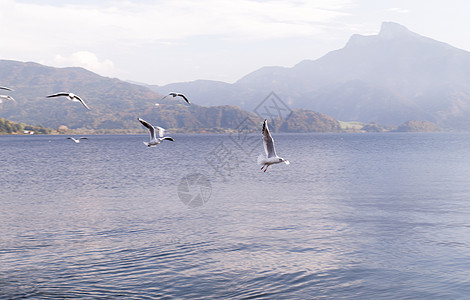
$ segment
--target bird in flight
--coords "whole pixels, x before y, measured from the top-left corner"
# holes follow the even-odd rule
[[[263,137],[263,141],[266,157],[261,156],[258,160],[258,163],[263,166],[261,168],[262,171],[264,167],[264,173],[270,165],[284,162],[285,164],[289,165],[290,163],[289,161],[281,157],[277,156],[274,145],[274,141],[271,135],[268,126],[266,118],[263,123],[262,133]]]
[[[80,140],[85,139],[89,139],[85,137],[81,137],[77,139],[76,139],[72,137],[68,137],[67,139],[71,139],[72,140],[76,143],[80,143]]]
[[[164,96],[161,100],[165,99],[166,97],[171,96],[174,98],[177,97],[181,97],[189,104],[191,104],[188,98],[183,94],[182,93],[170,92],[168,95]]]
[[[140,118],[138,118],[142,125],[146,127],[149,131],[150,137],[150,141],[148,142],[143,142],[146,146],[150,147],[155,146],[162,142],[164,140],[174,141],[174,139],[170,137],[164,136],[165,132],[165,129],[161,127],[157,126],[155,127],[146,121]],[[155,136],[157,135],[157,129],[159,137]]]
[[[84,101],[83,99],[82,99],[78,96],[72,93],[64,92],[59,92],[61,93],[52,94],[47,96],[47,98],[58,97],[63,96],[68,97],[68,99],[74,102],[80,102],[87,110],[91,110],[90,109]]]

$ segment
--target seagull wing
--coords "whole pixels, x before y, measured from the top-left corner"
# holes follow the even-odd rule
[[[274,142],[267,125],[267,120],[265,119],[263,124],[263,128],[262,133],[263,131],[263,142],[267,158],[274,157],[278,156],[277,155],[275,151]]]
[[[177,94],[177,96],[179,96],[183,98],[188,104],[191,104],[187,97],[183,94],[179,94],[181,93]]]
[[[0,85],[0,89],[11,91],[15,91],[12,89],[7,87],[1,86]]]
[[[158,133],[159,137],[164,137],[165,131],[165,129],[161,127],[157,126],[156,125],[156,129],[158,129]]]
[[[73,97],[77,99],[87,110],[91,110],[90,109],[84,101],[84,100],[79,97],[80,96],[74,95]]]
[[[151,124],[144,120],[140,118],[138,118],[138,119],[144,127],[145,126],[149,131],[150,135],[150,139],[152,140],[156,138],[156,134],[155,129]]]
[[[68,98],[69,94],[69,93],[64,92],[60,92],[58,93],[57,93],[46,96],[47,98],[56,97],[63,96],[67,96]]]
[[[17,101],[12,97],[8,95],[0,95],[0,99],[1,98],[8,100],[11,100],[15,102]]]
[[[160,139],[162,140],[166,140],[173,141],[174,143],[174,139],[171,137],[164,137]]]
[[[85,137],[80,137],[79,140],[84,139],[89,139]]]

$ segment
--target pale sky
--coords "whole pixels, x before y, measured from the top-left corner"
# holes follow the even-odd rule
[[[470,52],[470,2],[462,0],[433,1],[429,0],[288,0],[284,1],[270,0],[176,0],[172,1],[130,0],[123,1],[71,0],[42,1],[36,0],[0,0],[0,32],[2,39],[0,50],[0,59],[36,62],[55,67],[80,66],[105,76],[157,85],[201,79],[217,80],[232,83],[249,73],[263,66],[280,66],[291,67],[305,59],[317,59],[330,51],[342,48],[352,34],[377,34],[383,21],[397,22],[417,33],[445,42]]]

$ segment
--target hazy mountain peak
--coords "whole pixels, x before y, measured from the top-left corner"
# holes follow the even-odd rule
[[[367,35],[353,34],[350,38],[345,47],[348,48],[366,47],[374,44],[392,41],[396,41],[400,42],[407,41],[414,41],[419,42],[428,41],[434,41],[411,31],[404,26],[400,24],[392,22],[383,22],[381,26],[380,32],[376,35]]]
[[[378,35],[379,37],[387,39],[391,39],[399,37],[408,36],[418,36],[418,35],[409,30],[404,26],[400,24],[392,22],[383,22],[381,26],[381,29]]]

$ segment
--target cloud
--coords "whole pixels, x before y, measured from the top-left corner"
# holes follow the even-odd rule
[[[399,8],[390,8],[386,10],[390,12],[405,13],[407,13],[411,12],[407,9]]]
[[[230,0],[215,0],[183,1],[185,0],[146,5],[131,4],[135,9],[120,7],[120,12],[135,11],[135,15],[131,13],[122,18],[124,27],[133,32],[138,38],[149,39],[182,39],[194,36],[207,35],[215,35],[227,38],[241,38],[262,40],[267,39],[309,35],[317,33],[319,29],[319,24],[331,22],[347,14],[340,10],[349,5],[349,1],[310,1],[280,1],[276,0],[264,1],[240,0],[236,1]],[[137,18],[141,18],[139,22],[135,22]]]
[[[35,2],[21,2],[13,0],[4,0],[3,11],[0,15],[5,24],[15,24],[14,29],[17,33],[29,36],[33,33],[42,36],[46,35],[66,43],[96,43],[99,36],[104,41],[173,41],[201,35],[215,35],[230,38],[248,38],[265,39],[314,34],[319,30],[321,24],[331,22],[346,14],[343,9],[351,5],[351,0],[326,0],[308,1],[292,0],[288,1],[276,0],[257,1],[251,0],[207,0],[193,1],[189,0],[167,1],[100,1],[92,2],[85,1],[81,4],[71,4],[66,2],[55,5],[36,4]],[[2,33],[7,33],[13,26],[4,26]]]
[[[86,51],[79,51],[67,56],[60,55],[56,55],[53,60],[50,64],[51,64],[57,67],[67,67],[71,66],[78,67],[82,67],[86,69],[94,72],[101,75],[106,76],[112,76],[115,70],[113,62],[111,60],[107,59],[100,61],[97,56],[93,53]]]

